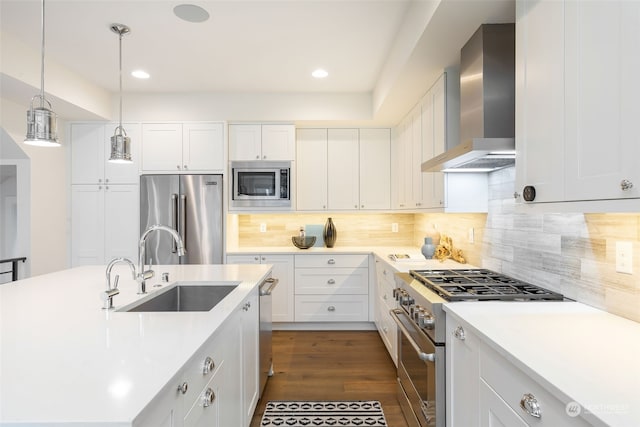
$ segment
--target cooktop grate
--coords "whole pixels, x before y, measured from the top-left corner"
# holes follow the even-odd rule
[[[448,301],[493,300],[563,300],[563,295],[532,284],[486,269],[467,269],[465,270],[410,270],[410,274],[416,279]]]

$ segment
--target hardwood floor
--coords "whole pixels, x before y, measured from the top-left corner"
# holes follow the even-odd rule
[[[269,379],[263,395],[259,402],[250,427],[259,427],[266,402],[273,400],[377,400],[381,402],[389,427],[408,427],[396,398],[396,368],[379,336],[376,331],[273,331],[273,342],[274,375]]]

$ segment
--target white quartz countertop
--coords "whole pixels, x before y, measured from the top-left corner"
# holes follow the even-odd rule
[[[605,425],[615,427],[640,427],[640,324],[576,302],[457,302],[446,304],[445,310],[458,316],[469,324],[479,336],[485,340],[495,349],[543,386],[558,396],[563,396],[567,403],[572,401],[580,404],[584,418],[595,425]]]
[[[0,426],[72,425],[113,426],[127,426],[171,379],[242,301],[269,273],[271,265],[176,265],[172,266],[153,266],[157,276],[147,282],[147,291],[154,292],[163,272],[170,273],[170,284],[174,281],[208,281],[239,282],[239,286],[209,312],[134,313],[103,310],[99,295],[105,288],[105,266],[81,267],[27,279],[0,286]],[[119,293],[113,300],[116,310],[141,298],[136,293],[137,285],[126,265],[118,264],[111,275],[120,274]]]

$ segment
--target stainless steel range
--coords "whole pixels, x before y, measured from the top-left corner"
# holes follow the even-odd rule
[[[398,326],[398,398],[408,423],[412,427],[445,427],[445,360],[446,348],[445,344],[446,318],[442,305],[447,302],[500,300],[511,301],[538,301],[563,300],[563,295],[487,269],[468,269],[464,270],[412,270],[408,273],[396,273],[397,287],[393,293],[400,306],[391,313]]]

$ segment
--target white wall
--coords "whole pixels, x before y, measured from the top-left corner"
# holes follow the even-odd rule
[[[0,99],[0,124],[17,143],[30,159],[31,205],[30,227],[31,231],[31,247],[28,255],[31,275],[39,275],[68,268],[68,242],[69,230],[67,161],[68,142],[64,134],[66,127],[64,121],[58,120],[58,134],[64,148],[45,148],[26,145],[22,142],[26,132],[26,107],[5,99]]]

